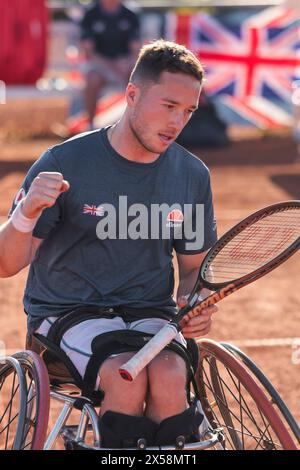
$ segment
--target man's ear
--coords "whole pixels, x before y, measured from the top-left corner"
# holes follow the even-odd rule
[[[139,98],[140,94],[140,90],[138,86],[130,82],[129,82],[126,88],[125,96],[126,100],[128,106],[131,107],[135,106]]]

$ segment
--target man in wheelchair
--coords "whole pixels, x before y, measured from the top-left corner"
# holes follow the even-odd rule
[[[203,69],[197,58],[183,46],[160,40],[143,47],[132,73],[126,91],[127,107],[121,119],[113,126],[80,135],[47,150],[30,169],[14,201],[7,222],[2,225],[0,235],[0,277],[13,276],[26,266],[30,266],[24,297],[24,309],[28,316],[28,333],[56,350],[81,385],[84,395],[92,395],[96,389],[101,391],[101,415],[99,420],[102,443],[105,447],[135,446],[139,438],[144,438],[149,445],[173,444],[180,434],[190,441],[197,437],[203,418],[195,406],[189,406],[186,390],[190,377],[189,354],[186,349],[187,340],[207,334],[210,329],[212,314],[217,310],[216,306],[207,307],[199,317],[192,319],[166,350],[157,355],[133,382],[126,382],[118,374],[119,367],[127,360],[176,313],[176,304],[173,298],[174,283],[173,252],[177,257],[179,277],[177,303],[182,306],[196,279],[199,266],[206,252],[216,239],[209,171],[201,161],[174,142],[197,108],[203,77]]]

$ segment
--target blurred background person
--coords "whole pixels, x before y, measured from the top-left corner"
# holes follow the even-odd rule
[[[93,129],[93,122],[96,109],[97,99],[104,87],[108,85],[124,89],[141,46],[140,33],[140,22],[137,14],[123,5],[122,0],[99,0],[87,10],[81,22],[81,46],[87,61],[85,69],[85,81],[84,96],[86,109],[88,116],[90,129]]]

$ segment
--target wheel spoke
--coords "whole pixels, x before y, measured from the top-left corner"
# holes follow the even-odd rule
[[[12,402],[15,395],[19,389],[19,384],[18,384],[15,390],[12,395],[10,400],[7,405],[0,419],[0,424],[2,423],[2,419],[3,420],[8,409],[8,408],[12,406]],[[15,379],[16,373],[15,375],[14,373],[14,381]]]
[[[296,447],[276,410],[272,406],[269,399],[248,372],[244,365],[223,347],[211,340],[199,340],[201,362],[199,387],[203,395],[203,405],[208,417],[212,422],[214,427],[224,427],[227,437],[226,447],[237,449],[292,449]]]
[[[49,380],[47,370],[41,358],[35,353],[31,351],[21,351],[8,358],[6,363],[0,370],[0,391],[3,396],[8,396],[9,402],[4,401],[4,404],[1,409],[0,424],[2,428],[0,431],[1,443],[0,447],[1,449],[10,447],[14,449],[42,449],[46,435],[48,422],[50,393],[49,388]]]

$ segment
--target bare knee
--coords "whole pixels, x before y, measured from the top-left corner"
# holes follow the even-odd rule
[[[134,353],[122,353],[116,357],[107,359],[103,364],[99,372],[100,378],[100,388],[104,391],[105,395],[101,410],[101,414],[110,409],[111,410],[136,415],[141,415],[143,412],[144,404],[146,397],[148,383],[146,370],[142,371],[133,382],[125,382],[120,376],[118,371],[121,365],[134,355]]]
[[[149,392],[152,399],[166,400],[170,400],[173,393],[178,397],[185,395],[187,372],[185,361],[177,354],[171,351],[162,351],[150,364],[148,367]]]
[[[146,391],[147,387],[147,375],[146,370],[141,371],[141,372],[133,382],[128,382],[121,378],[119,373],[119,369],[121,365],[132,357],[135,353],[122,353],[117,356],[112,358],[108,358],[103,364],[99,371],[101,388],[105,391],[105,388],[115,389],[113,390],[126,389]]]

